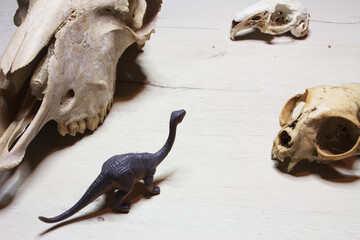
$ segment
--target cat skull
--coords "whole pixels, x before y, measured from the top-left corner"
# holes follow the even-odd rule
[[[310,15],[300,2],[293,0],[263,0],[259,2],[235,14],[234,13],[230,34],[233,41],[237,32],[246,29],[257,28],[264,33],[275,35],[281,34],[290,31],[295,37],[302,37],[306,35],[308,31],[309,21]]]
[[[94,131],[104,119],[111,106],[113,95],[115,90],[116,70],[118,60],[126,48],[135,43],[142,47],[153,32],[158,13],[161,5],[161,0],[67,0],[57,1],[35,0],[19,1],[19,9],[15,17],[15,23],[20,24],[3,55],[0,62],[0,170],[10,169],[18,165],[24,156],[27,146],[45,124],[52,119],[58,123],[58,130],[61,135],[69,134],[84,133],[86,128]]]
[[[301,160],[315,161],[323,163],[340,160],[360,154],[360,83],[349,83],[338,87],[328,86],[322,86],[306,89],[305,94],[299,94],[289,99],[282,110],[280,117],[280,125],[282,128],[273,142],[272,153],[272,158],[282,161],[290,161],[288,168],[288,172]],[[304,103],[301,111],[296,117],[292,117],[295,107],[302,102]]]

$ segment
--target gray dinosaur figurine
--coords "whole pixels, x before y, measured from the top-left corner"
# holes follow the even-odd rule
[[[160,193],[160,188],[153,185],[153,178],[157,167],[168,154],[172,147],[175,140],[177,124],[181,123],[186,113],[185,109],[172,112],[170,120],[170,126],[168,138],[164,146],[157,152],[153,154],[149,153],[131,153],[113,156],[103,164],[101,172],[78,202],[68,210],[57,216],[52,218],[48,218],[40,216],[39,219],[48,223],[54,223],[65,219],[71,216],[83,208],[103,194],[111,190],[118,189],[115,195],[114,204],[116,209],[121,212],[128,212],[130,209],[130,205],[123,203],[124,198],[131,192],[134,186],[139,180],[143,179],[146,187],[152,194],[156,195]]]

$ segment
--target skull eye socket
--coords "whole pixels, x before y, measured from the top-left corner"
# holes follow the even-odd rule
[[[357,141],[360,136],[360,129],[352,122],[344,118],[338,117],[331,117],[333,118],[328,118],[323,121],[318,130],[317,139],[317,143],[320,149],[325,152],[336,155],[345,153],[352,149],[356,145]]]
[[[291,142],[291,137],[286,131],[282,131],[279,137],[281,145],[287,148],[290,148],[291,147],[290,140]]]
[[[305,102],[299,101],[296,105],[296,106],[293,111],[292,114],[292,118],[293,120],[298,118],[302,112],[303,108],[305,104]]]
[[[284,5],[278,5],[276,8],[275,12],[271,15],[271,20],[274,25],[279,26],[287,24],[292,20],[290,16],[288,15],[292,13],[293,12],[289,8]]]

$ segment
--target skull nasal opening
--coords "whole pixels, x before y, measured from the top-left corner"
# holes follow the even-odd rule
[[[241,22],[238,22],[234,20],[233,19],[231,26],[231,28],[233,28],[238,24]]]
[[[282,131],[279,137],[281,145],[287,148],[290,148],[291,147],[290,142],[291,141],[291,137],[286,131]]]

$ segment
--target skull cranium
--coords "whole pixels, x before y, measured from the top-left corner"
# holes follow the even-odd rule
[[[294,0],[263,0],[235,14],[233,18],[230,34],[232,39],[234,40],[236,33],[242,30],[252,28],[258,28],[261,32],[276,35],[291,31],[292,34],[297,37],[302,37],[306,35],[308,31],[309,20],[310,16],[306,9],[302,5],[301,3]]]
[[[328,86],[322,86],[307,89],[305,93],[296,95],[287,101],[280,115],[280,125],[282,128],[273,143],[272,154],[272,159],[278,159],[281,161],[290,160],[288,172],[300,161],[305,159],[311,161],[325,162],[341,160],[353,156],[360,154],[360,83],[351,83],[342,85],[338,87]],[[293,112],[297,105],[304,101],[304,105],[297,117],[292,117]]]
[[[0,170],[12,168],[20,163],[30,142],[48,121],[55,120],[58,124],[58,130],[61,135],[69,134],[74,135],[78,132],[83,133],[87,128],[93,131],[102,123],[111,105],[115,87],[117,62],[126,48],[136,42],[140,47],[149,39],[154,27],[161,4],[161,0],[150,1],[140,0],[65,0],[59,1],[31,0],[29,1],[19,1],[19,9],[14,21],[20,25],[4,53],[0,61]]]

